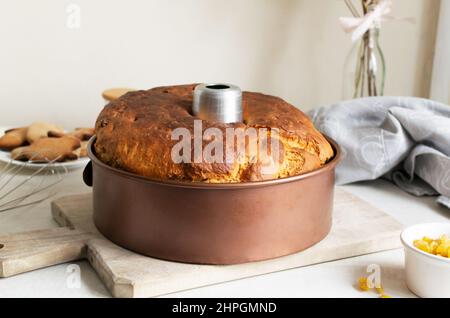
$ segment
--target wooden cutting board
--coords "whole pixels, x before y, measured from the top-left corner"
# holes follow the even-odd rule
[[[402,226],[390,216],[343,190],[336,187],[333,227],[329,235],[321,242],[302,252],[275,259],[244,264],[223,266],[186,264],[161,260],[143,256],[124,249],[107,240],[98,233],[92,221],[92,197],[90,193],[81,195],[63,197],[52,202],[52,216],[62,227],[50,229],[0,236],[0,277],[6,277],[51,265],[87,258],[114,297],[150,297],[202,286],[318,263],[400,247],[399,236]]]

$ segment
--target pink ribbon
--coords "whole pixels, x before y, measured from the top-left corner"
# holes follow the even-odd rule
[[[392,0],[382,0],[377,4],[373,10],[361,17],[340,17],[339,21],[342,27],[346,33],[352,33],[351,39],[353,43],[363,36],[363,34],[369,30],[374,24],[378,24],[383,21],[392,20],[402,20],[407,21],[412,23],[416,22],[414,18],[396,18],[390,15],[392,4]]]

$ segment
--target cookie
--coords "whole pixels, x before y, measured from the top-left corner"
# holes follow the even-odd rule
[[[64,134],[64,129],[60,126],[55,125],[53,124],[42,122],[35,122],[28,127],[27,136],[26,134],[27,141],[31,144],[41,138],[49,137],[48,136],[49,132],[51,132],[56,135],[57,134]]]
[[[0,139],[0,149],[6,150],[10,150],[24,145],[27,144],[27,138],[26,138],[28,127],[19,127],[21,128],[16,128],[5,131],[5,133]]]
[[[81,143],[80,147],[73,151],[74,154],[77,155],[78,158],[83,158],[88,156],[87,147],[88,141],[81,141]]]
[[[115,100],[127,93],[132,91],[136,91],[134,89],[126,88],[112,88],[104,91],[103,90],[102,96],[105,100],[110,102]]]
[[[65,135],[66,136],[72,136],[82,141],[88,140],[93,136],[95,132],[95,128],[76,128],[75,130],[66,134],[58,132],[50,131],[48,133],[48,137],[61,137]]]
[[[69,136],[64,136],[59,138],[53,137],[44,137],[37,140],[29,146],[21,147],[14,149],[11,153],[11,157],[16,160],[39,162],[45,162],[54,161],[61,162],[67,160],[74,160],[79,157],[74,152],[74,150],[80,147],[81,143],[79,139]]]
[[[90,139],[95,133],[95,129],[93,128],[77,128],[72,132],[70,132],[67,134],[75,137],[82,141],[85,141]]]

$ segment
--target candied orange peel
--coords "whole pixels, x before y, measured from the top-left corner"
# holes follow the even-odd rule
[[[360,277],[358,281],[359,286],[360,290],[364,291],[368,291],[369,289],[367,282],[367,278],[365,277]]]
[[[442,235],[437,239],[433,239],[429,237],[425,236],[421,239],[414,240],[413,245],[420,250],[433,255],[440,256],[447,258],[450,258],[450,238],[446,235]]]
[[[358,285],[360,290],[364,291],[368,291],[373,288],[369,287],[369,286],[367,277],[360,277],[358,280]],[[385,294],[383,287],[381,285],[379,286],[374,288],[376,292],[380,295],[380,298],[391,298],[390,296]]]

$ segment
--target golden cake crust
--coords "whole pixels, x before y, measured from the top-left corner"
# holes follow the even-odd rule
[[[202,131],[215,126],[226,135],[225,128],[247,128],[279,128],[279,160],[275,163],[264,159],[252,161],[248,154],[243,155],[245,160],[220,163],[195,162],[189,163],[175,163],[171,157],[172,147],[179,142],[171,139],[173,130],[177,128],[185,128],[193,134],[195,116],[190,114],[195,84],[186,85],[159,87],[144,91],[130,92],[110,103],[103,109],[96,121],[96,136],[95,151],[98,158],[110,166],[154,179],[163,180],[177,180],[221,183],[255,181],[292,176],[314,170],[325,164],[333,155],[333,150],[323,135],[314,128],[312,123],[304,113],[280,98],[253,92],[243,92],[244,123],[227,124],[202,121]],[[203,140],[203,149],[211,141]],[[273,169],[263,170],[269,164]],[[232,150],[237,151],[236,145]]]

